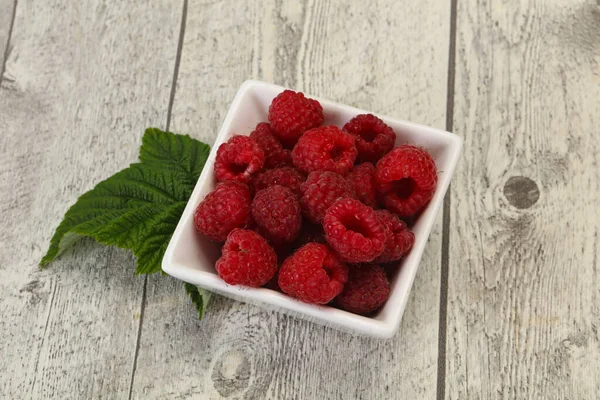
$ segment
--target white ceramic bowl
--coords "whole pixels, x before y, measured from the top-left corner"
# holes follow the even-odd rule
[[[219,278],[214,266],[220,255],[219,247],[195,231],[193,220],[193,215],[196,207],[206,195],[214,189],[216,182],[213,175],[213,167],[217,148],[234,134],[249,135],[257,123],[267,121],[268,108],[273,98],[286,88],[257,81],[246,81],[240,88],[231,105],[205,166],[169,244],[161,265],[165,272],[177,278],[231,298],[269,308],[350,332],[381,338],[389,338],[397,331],[425,246],[437,213],[441,206],[462,147],[462,139],[451,133],[424,126],[380,116],[397,134],[396,145],[407,143],[424,146],[432,155],[440,172],[437,188],[433,198],[413,227],[415,241],[413,249],[402,262],[400,269],[391,282],[390,298],[374,317],[365,317],[331,307],[306,304],[271,289],[242,287],[229,285]],[[369,112],[340,104],[316,98],[324,108],[326,126],[332,124],[341,127],[354,116]]]

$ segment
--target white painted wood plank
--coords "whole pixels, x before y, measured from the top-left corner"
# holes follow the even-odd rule
[[[334,1],[281,2],[277,1],[195,1],[190,3],[172,123],[173,130],[192,134],[196,138],[212,143],[236,90],[245,79],[256,78],[296,88],[312,94],[394,116],[444,128],[445,123],[447,66],[450,7],[437,1],[399,2],[389,0],[343,6]],[[346,398],[350,399],[407,398],[435,398],[437,363],[441,241],[439,222],[428,246],[398,336],[388,341],[359,338],[252,306],[217,297],[208,310],[204,320],[198,321],[180,282],[162,278],[149,280],[133,398],[242,398],[305,399]]]
[[[599,161],[600,109],[600,6],[596,0],[551,0],[545,1],[513,0],[460,0],[458,4],[455,129],[465,140],[464,156],[452,186],[450,230],[450,279],[448,312],[447,397],[451,399],[595,399],[600,391],[600,280],[599,275],[600,185]]]
[[[143,278],[134,277],[134,258],[126,252],[106,248],[87,242],[66,253],[46,270],[39,271],[37,264],[63,214],[82,192],[135,160],[144,128],[148,126],[163,126],[166,120],[181,14],[181,1],[37,1],[19,0],[5,75],[0,90],[0,211],[3,223],[0,232],[0,354],[0,398],[57,398],[61,399],[126,398],[129,391],[139,323]]]
[[[4,64],[4,60],[6,49],[8,46],[8,42],[9,36],[13,13],[14,4],[14,0],[0,0],[0,71]]]

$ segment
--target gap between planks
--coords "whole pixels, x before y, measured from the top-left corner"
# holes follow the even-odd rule
[[[451,190],[449,185],[444,201],[443,208],[442,235],[441,270],[439,320],[438,331],[438,363],[436,397],[439,400],[445,400],[446,362],[447,307],[448,301],[449,269],[449,234],[450,222]],[[450,0],[450,31],[448,61],[447,90],[446,119],[446,131],[453,132],[453,120],[455,93],[455,74],[456,48],[457,0]]]
[[[16,12],[18,4],[18,0],[14,0],[11,19],[7,37],[5,45],[4,50],[1,61],[0,74],[0,87],[2,82],[4,75],[6,67],[6,63],[10,52],[10,44],[12,36],[13,29],[16,16]]]
[[[168,105],[165,131],[169,131],[171,120],[172,111],[176,90],[176,86],[181,58],[186,25],[188,4],[188,0],[183,0],[182,14],[174,68],[173,74],[172,85]],[[147,294],[147,288],[148,276],[144,275],[144,280],[140,312],[140,317],[138,327],[135,350],[129,389],[128,399],[132,399],[136,371],[137,367],[137,361],[139,353],[146,302]]]

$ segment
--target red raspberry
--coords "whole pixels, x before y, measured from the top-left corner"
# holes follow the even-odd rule
[[[264,285],[274,276],[277,271],[277,260],[275,252],[264,239],[258,234],[252,231],[240,229],[234,229],[228,236],[226,241],[222,248],[222,255],[217,262],[215,267],[220,277],[227,283],[233,285],[244,285],[254,287],[259,287]]]
[[[417,213],[429,202],[435,192],[437,181],[437,172],[435,162],[426,150],[412,145],[403,145],[396,148],[377,163],[376,170],[376,179],[378,193],[382,202],[388,210],[402,217],[408,217]]]
[[[252,202],[252,215],[260,233],[272,243],[277,244],[290,243],[296,239],[300,231],[302,219],[301,209],[297,199],[291,190],[279,185],[274,185],[258,192]]]
[[[357,160],[360,162],[367,161],[375,163],[384,155],[391,151],[395,142],[396,136],[393,130],[380,119],[371,114],[363,114],[355,117],[345,124],[344,130],[356,137],[356,146],[358,150],[358,155]]]
[[[244,228],[251,224],[251,202],[252,200],[249,188],[244,184],[237,181],[227,181],[218,184],[214,191],[208,194],[197,207],[194,216],[194,221],[196,229],[201,233],[213,240],[221,242],[225,241],[229,233],[235,228]]]
[[[376,213],[381,223],[383,224],[386,231],[386,242],[384,250],[381,255],[376,258],[373,262],[380,263],[386,263],[399,260],[410,251],[414,243],[415,238],[414,235],[407,226],[404,221],[400,220],[397,215],[393,214],[386,210],[377,210]]]
[[[229,139],[226,143],[221,144],[218,149],[214,165],[214,171],[217,181],[236,180],[243,182],[248,182],[251,176],[262,169],[264,164],[264,154],[260,147],[254,140],[247,136],[235,135]]]
[[[335,298],[334,303],[341,308],[350,312],[363,315],[368,314],[376,310],[386,302],[389,296],[390,290],[390,285],[385,272],[381,267],[375,264],[366,264],[368,265],[354,266],[349,269],[349,273],[348,280],[342,292]]]
[[[373,209],[354,199],[343,199],[335,202],[326,212],[323,223],[325,237],[330,246],[339,254],[342,260],[353,263],[368,262],[372,261],[383,252],[386,241],[386,232]]]
[[[259,174],[254,181],[254,190],[257,192],[274,185],[280,185],[289,189],[299,198],[302,194],[300,189],[302,184],[307,178],[299,171],[295,168],[291,167],[283,167],[281,168],[271,169]]]
[[[320,126],[324,121],[324,116],[322,107],[318,101],[311,99],[305,97],[303,93],[286,90],[274,98],[269,108],[268,119],[272,128],[279,137],[283,143],[290,147],[294,145],[303,133],[308,130]]]
[[[301,186],[302,195],[300,202],[304,214],[311,222],[318,223],[322,223],[326,210],[337,200],[343,198],[355,198],[354,192],[351,186],[341,175],[328,171],[315,171],[310,174],[307,179]]]
[[[308,303],[323,304],[328,303],[342,291],[344,284],[347,280],[348,269],[328,246],[317,243],[308,243],[285,260],[279,271],[278,283],[281,290],[291,296]]]
[[[367,162],[355,166],[347,177],[347,179],[353,187],[354,190],[359,200],[365,204],[373,208],[378,208],[378,204],[376,196],[375,171],[375,168],[373,164]]]
[[[281,143],[271,128],[270,124],[262,122],[258,124],[255,129],[250,135],[250,138],[254,139],[262,150],[265,156],[264,168],[269,169],[284,166],[292,166],[291,151],[283,148]]]
[[[300,139],[292,151],[292,159],[295,166],[304,172],[309,173],[314,171],[323,170],[332,171],[344,176],[349,172],[353,165],[357,155],[357,151],[354,137],[344,132],[335,126],[325,126],[308,130]]]

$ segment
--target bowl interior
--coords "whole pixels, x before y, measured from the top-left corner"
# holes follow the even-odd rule
[[[249,135],[258,123],[267,121],[268,108],[273,98],[282,91],[282,87],[256,82],[251,82],[242,86],[230,109],[208,159],[205,167],[183,216],[171,246],[172,263],[216,276],[215,264],[220,255],[220,247],[196,232],[193,222],[193,212],[202,199],[214,188],[216,183],[213,172],[213,165],[217,147],[235,134]],[[407,122],[399,121],[379,116],[397,133],[396,145],[408,143],[425,147],[432,154],[440,174],[436,192],[430,203],[417,219],[412,227],[415,237],[415,244],[410,254],[402,261],[397,273],[392,277],[390,300],[371,319],[382,321],[393,321],[398,324],[424,248],[437,212],[443,200],[460,148],[460,140],[457,136],[440,130]],[[322,104],[325,115],[325,124],[342,126],[353,117],[366,112],[355,108],[316,98]],[[267,293],[271,296],[286,296],[269,289],[251,289],[247,291],[256,290]],[[332,312],[349,314],[344,311],[319,306],[319,310],[328,309]]]

